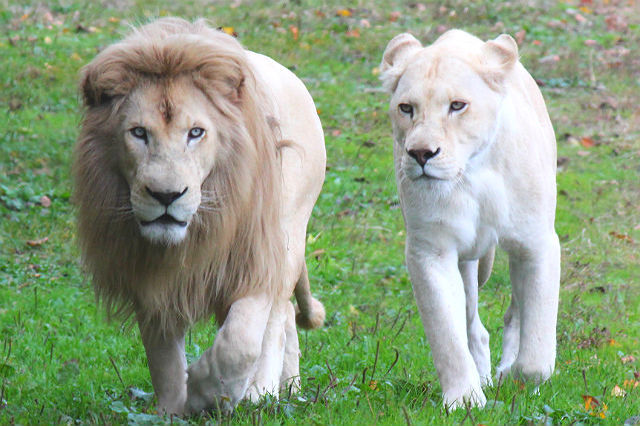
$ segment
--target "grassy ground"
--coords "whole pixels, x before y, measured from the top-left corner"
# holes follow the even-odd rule
[[[227,2],[105,0],[98,2],[59,0],[42,4],[0,0],[0,423],[159,423],[164,420],[155,415],[144,353],[135,328],[106,323],[81,272],[74,242],[74,220],[70,197],[69,162],[78,122],[77,70],[133,23],[164,15],[204,16],[233,29],[248,48],[267,54],[294,70],[305,82],[315,99],[325,131],[328,151],[327,178],[308,230],[308,262],[314,291],[329,310],[325,328],[301,334],[303,391],[275,403],[266,399],[256,407],[243,403],[230,418],[199,418],[192,421],[237,424],[619,424],[640,413],[640,346],[640,194],[638,177],[640,173],[640,4],[635,0],[473,2],[448,0],[442,2],[358,1]],[[562,288],[558,329],[559,347],[556,374],[537,394],[513,381],[487,390],[488,408],[446,412],[441,406],[440,391],[403,262],[404,231],[392,172],[392,147],[385,95],[380,91],[376,67],[390,37],[407,29],[427,44],[449,27],[462,27],[487,40],[504,31],[519,36],[521,59],[541,85],[556,130],[559,154],[557,230],[562,242]],[[510,298],[505,256],[499,255],[490,281],[480,293],[481,315],[491,335],[494,367],[501,343],[501,318]],[[188,355],[194,359],[213,341],[213,324],[198,325],[188,339]]]

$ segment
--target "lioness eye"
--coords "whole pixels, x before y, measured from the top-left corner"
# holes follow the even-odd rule
[[[142,140],[147,140],[147,132],[145,128],[141,127],[136,127],[131,129],[130,128],[130,133],[135,137]]]
[[[190,129],[188,133],[188,139],[191,140],[197,139],[201,138],[204,134],[205,133],[204,129],[197,127],[193,127],[195,128]]]
[[[407,104],[403,103],[398,106],[400,111],[405,114],[413,115],[413,107],[409,104]]]
[[[450,105],[450,110],[453,111],[459,111],[465,108],[467,104],[465,102],[459,101],[452,101]]]

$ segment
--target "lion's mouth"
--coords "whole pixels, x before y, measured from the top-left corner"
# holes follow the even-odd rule
[[[177,225],[183,227],[187,227],[187,222],[183,221],[179,221],[169,214],[166,213],[153,220],[149,221],[140,221],[142,226],[146,226],[155,224],[166,225]]]

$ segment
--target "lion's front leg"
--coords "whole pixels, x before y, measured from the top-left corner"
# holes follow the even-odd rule
[[[256,295],[242,298],[233,303],[223,324],[220,328],[213,344],[200,358],[188,368],[186,412],[198,413],[208,409],[219,409],[225,412],[231,412],[235,406],[246,394],[250,379],[254,376],[257,362],[261,352],[263,338],[269,318],[272,302],[267,295]]]
[[[515,253],[510,253],[509,261],[512,290],[519,316],[519,346],[517,356],[511,368],[511,372],[517,377],[539,384],[549,378],[554,369],[556,353],[556,328],[559,292],[560,266],[560,248],[557,236],[554,232],[547,237],[542,237],[535,245],[522,249]]]
[[[138,316],[138,322],[142,340],[147,355],[148,365],[154,390],[158,401],[158,412],[168,414],[182,414],[187,395],[186,382],[186,366],[184,332],[184,327],[172,332],[162,332],[159,322],[152,320],[142,322]]]
[[[482,406],[487,402],[481,387],[481,380],[475,363],[468,346],[466,320],[466,301],[462,279],[459,272],[456,253],[450,253],[439,256],[433,255],[427,256],[407,240],[407,265],[410,274],[414,292],[426,335],[430,344],[435,365],[443,391],[445,405],[455,408],[462,406],[467,400],[473,405]]]

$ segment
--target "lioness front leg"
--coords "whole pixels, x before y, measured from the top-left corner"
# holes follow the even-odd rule
[[[187,395],[186,384],[186,367],[184,332],[184,328],[180,328],[171,332],[162,332],[159,322],[153,320],[143,321],[138,315],[138,322],[142,340],[145,348],[151,378],[158,402],[158,412],[165,414],[182,414]]]
[[[245,396],[250,380],[255,373],[257,361],[261,353],[262,343],[272,304],[268,295],[256,295],[242,298],[233,303],[223,324],[220,328],[213,344],[200,358],[188,368],[186,413],[198,413],[208,409],[219,409],[226,413],[231,412],[237,403]]]
[[[459,262],[459,269],[463,280],[466,299],[466,313],[467,327],[468,347],[474,359],[483,386],[487,385],[491,385],[491,365],[489,341],[489,333],[483,325],[480,318],[478,310],[478,260],[472,261]]]
[[[520,326],[519,347],[516,359],[511,368],[511,372],[517,377],[539,384],[549,378],[554,369],[556,353],[556,328],[559,292],[560,266],[560,248],[557,235],[554,233],[541,240],[532,248],[522,249],[515,253],[510,253],[509,259],[510,273],[512,284],[512,291],[518,304]]]
[[[442,255],[426,255],[412,245],[408,239],[407,244],[407,264],[422,321],[431,349],[435,365],[443,391],[445,405],[453,408],[462,407],[467,400],[473,405],[482,406],[487,402],[481,387],[481,380],[475,363],[468,346],[466,319],[466,301],[462,278],[458,269],[457,255],[453,252]]]

